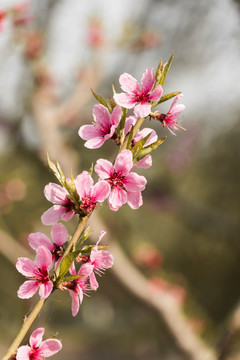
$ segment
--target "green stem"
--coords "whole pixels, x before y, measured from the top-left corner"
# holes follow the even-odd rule
[[[146,118],[139,118],[136,123],[133,129],[133,138],[134,138],[138,130],[139,130],[145,119]],[[128,140],[126,139],[122,145],[120,146],[119,150],[118,154],[119,153],[125,149],[126,149],[127,144]]]
[[[18,334],[12,343],[4,357],[3,356],[2,360],[7,360],[16,353],[17,348],[18,348],[26,334],[29,329],[34,321],[41,310],[46,300],[42,300],[40,299],[37,303],[32,311],[28,317],[24,319],[23,325],[22,326]]]
[[[22,326],[19,332],[6,353],[2,360],[7,360],[11,358],[16,352],[23,339],[34,321],[41,310],[46,300],[47,299],[43,300],[40,299],[37,303],[32,311],[29,316],[25,318]],[[74,247],[84,229],[85,226],[88,220],[90,215],[80,219],[80,220],[71,240],[68,245],[66,249],[62,258],[64,258],[70,251],[72,247]],[[60,264],[59,264],[56,270],[56,274],[58,274],[60,269]]]

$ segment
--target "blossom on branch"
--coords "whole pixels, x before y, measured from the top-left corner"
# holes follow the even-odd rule
[[[63,224],[59,223],[53,226],[51,232],[52,242],[49,238],[49,237],[44,234],[40,232],[33,233],[29,234],[28,240],[31,247],[36,251],[39,246],[44,246],[51,252],[53,261],[56,261],[56,266],[59,262],[63,254],[64,248],[63,250],[63,245],[68,239],[68,232],[66,228]]]
[[[101,181],[97,182],[94,186],[94,181],[90,175],[87,171],[83,171],[80,175],[78,175],[75,182],[76,184],[76,189],[78,194],[80,198],[80,203],[81,201],[80,208],[83,210],[87,213],[91,213],[95,208],[98,202],[102,202],[108,197],[111,190],[110,186],[107,182]]]
[[[167,114],[160,114],[158,118],[162,123],[163,127],[165,127],[166,126],[170,132],[174,135],[177,135],[173,132],[180,129],[186,130],[181,126],[180,127],[179,118],[178,119],[179,115],[185,108],[185,105],[181,104],[177,104],[176,106],[176,102],[181,98],[182,98],[183,94],[179,94],[181,95],[176,96]]]
[[[101,240],[106,233],[105,231],[101,231],[98,242],[91,252],[89,260],[91,264],[92,266],[93,264],[93,270],[90,274],[89,276],[90,284],[92,290],[97,290],[98,286],[99,286],[95,276],[94,272],[99,275],[101,276],[102,272],[103,274],[106,269],[113,267],[113,257],[111,253],[105,250],[98,250],[98,245]]]
[[[30,346],[26,345],[22,346],[18,348],[16,356],[16,360],[43,360],[47,357],[49,357],[55,354],[62,349],[62,345],[60,341],[57,339],[49,339],[42,341],[43,336],[45,329],[43,328],[37,328],[31,335],[29,341]]]
[[[39,288],[39,295],[42,300],[47,298],[51,293],[53,288],[53,284],[49,276],[49,271],[53,265],[52,256],[49,250],[43,246],[39,246],[36,251],[36,257],[34,262],[27,258],[20,257],[16,263],[16,267],[18,271],[30,280],[24,282],[20,287],[18,291],[18,297],[23,299],[27,299],[32,297],[37,291]]]
[[[45,212],[44,213],[41,218],[43,225],[53,225],[57,223],[60,219],[64,221],[67,221],[73,218],[75,212],[74,209],[74,203],[68,198],[69,194],[67,190],[59,185],[54,183],[50,183],[44,187],[44,194],[48,201],[52,202],[54,205]]]
[[[147,116],[150,114],[152,105],[151,102],[153,101],[157,101],[161,98],[163,90],[161,85],[159,85],[153,90],[155,82],[155,78],[154,73],[152,68],[148,68],[145,72],[142,77],[141,82],[141,90],[137,80],[129,74],[127,73],[122,74],[119,79],[120,85],[122,89],[125,93],[114,94],[114,99],[117,103],[119,105],[128,109],[134,108],[134,113],[137,117],[142,118]]]
[[[158,140],[158,137],[155,131],[156,130],[154,130],[150,128],[145,128],[139,131],[138,131],[133,140],[133,146],[140,140],[147,136],[149,133],[150,135],[143,147],[144,148],[150,145]],[[134,166],[138,167],[139,168],[148,168],[152,166],[152,158],[150,154],[148,154],[143,158],[135,163]]]
[[[119,124],[122,116],[122,110],[120,106],[116,106],[113,110],[112,114],[110,114],[107,108],[101,104],[96,104],[93,108],[93,115],[95,124],[91,125],[84,125],[80,127],[79,131],[79,135],[83,140],[87,140],[84,146],[91,149],[95,149],[101,147],[105,141],[113,137],[115,130]]]
[[[123,150],[116,158],[114,165],[106,159],[98,159],[94,169],[101,179],[107,182],[111,187],[111,192],[108,199],[109,206],[111,210],[116,211],[124,204],[127,203],[132,209],[136,209],[140,207],[143,203],[141,193],[145,188],[147,182],[145,177],[139,175],[131,171],[133,167],[133,161],[132,152],[129,150]]]

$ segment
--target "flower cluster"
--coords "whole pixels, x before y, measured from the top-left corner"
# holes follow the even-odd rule
[[[162,86],[171,63],[172,56],[164,66],[161,61],[155,76],[152,68],[147,69],[142,76],[141,87],[137,80],[127,73],[121,75],[119,81],[123,92],[114,94],[110,104],[100,96],[92,92],[99,102],[93,108],[94,124],[81,126],[79,130],[80,137],[86,141],[85,146],[90,149],[100,148],[107,140],[112,139],[120,147],[114,162],[102,158],[98,159],[90,172],[84,171],[74,178],[66,178],[57,162],[57,166],[48,158],[50,168],[61,184],[50,183],[44,187],[45,198],[53,204],[48,210],[43,213],[41,220],[44,225],[51,225],[51,239],[42,232],[31,233],[28,238],[29,244],[36,252],[35,260],[19,257],[15,268],[28,279],[19,287],[18,296],[23,299],[31,298],[38,290],[41,301],[47,299],[54,290],[68,291],[72,300],[72,315],[76,317],[84,295],[91,291],[96,291],[99,285],[96,276],[102,274],[113,265],[113,256],[99,244],[106,232],[102,230],[96,245],[83,245],[90,233],[84,228],[91,214],[97,206],[107,200],[110,210],[117,211],[126,203],[133,209],[138,209],[143,203],[142,192],[145,188],[147,181],[145,177],[136,173],[134,169],[141,168],[146,169],[152,166],[152,160],[151,153],[161,145],[165,138],[159,139],[155,130],[148,127],[140,128],[146,117],[160,121],[172,133],[181,128],[178,117],[184,109],[184,105],[175,105],[181,97],[178,92],[167,94],[162,97],[163,91]],[[33,332],[30,338],[30,346],[21,346],[17,351],[16,360],[41,360],[58,352],[61,348],[60,340],[52,339],[42,341],[44,329],[40,328]],[[75,214],[79,217],[79,223],[76,231],[72,238],[68,234],[66,227],[58,221],[70,221]],[[155,106],[176,96],[167,114],[151,111]],[[133,109],[133,114],[127,116],[128,109]],[[94,182],[93,169],[98,180]]]

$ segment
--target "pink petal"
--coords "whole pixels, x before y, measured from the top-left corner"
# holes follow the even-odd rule
[[[54,183],[50,183],[44,187],[44,194],[48,201],[49,201],[55,204],[62,204],[66,202],[66,195],[68,195],[68,191],[59,185]]]
[[[106,179],[112,176],[114,172],[114,169],[112,163],[107,160],[103,159],[98,159],[94,168],[95,171],[101,179]]]
[[[72,219],[75,213],[72,209],[71,211],[68,211],[62,214],[61,219],[62,220],[67,222],[68,221]]]
[[[106,140],[105,137],[101,136],[93,138],[92,139],[87,141],[84,145],[86,147],[90,149],[96,149],[100,147],[104,144],[105,140]]]
[[[135,93],[139,90],[139,86],[138,82],[134,77],[127,73],[124,73],[120,76],[119,81],[120,85],[123,91],[127,92],[128,93]]]
[[[31,349],[29,346],[25,345],[26,346],[22,346],[17,349],[16,360],[28,360],[30,359]]]
[[[152,101],[157,101],[161,98],[163,91],[161,84],[160,86],[159,84],[149,96],[149,100]]]
[[[63,224],[59,223],[53,226],[51,231],[51,235],[53,242],[59,246],[62,246],[68,239],[68,232],[66,228]]]
[[[115,100],[117,104],[128,109],[130,109],[134,107],[136,103],[136,100],[135,95],[128,94],[124,93],[116,93],[114,96],[114,100]]]
[[[81,126],[78,132],[79,136],[84,140],[88,140],[102,135],[102,132],[94,125],[84,125],[82,126]]]
[[[101,104],[95,104],[93,108],[93,113],[94,121],[95,121],[97,125],[98,123],[104,130],[105,128],[107,133],[111,125],[110,116],[110,114],[107,108]]]
[[[119,174],[124,175],[128,174],[131,170],[133,166],[132,153],[130,150],[123,150],[116,158],[114,166],[115,171]]]
[[[40,232],[35,232],[37,233],[33,233],[29,234],[28,241],[29,241],[29,245],[35,250],[40,246],[44,246],[50,251],[51,251],[55,248],[54,247],[52,243],[48,237],[44,234]]]
[[[136,192],[144,190],[147,182],[144,176],[141,176],[133,172],[132,172],[126,176],[123,180],[124,187],[125,187],[127,191]]]
[[[124,128],[125,136],[131,129],[131,127],[135,125],[137,120],[138,119],[134,116],[130,116],[126,118],[125,123],[125,130]]]
[[[30,298],[37,292],[39,285],[38,281],[28,280],[30,281],[26,281],[20,286],[18,291],[17,294],[19,298],[26,299]]]
[[[120,106],[116,106],[113,110],[112,114],[111,115],[111,120],[112,124],[116,127],[118,126],[122,116],[122,108]]]
[[[177,95],[173,101],[173,103],[171,105],[169,112],[171,112],[177,101],[183,97],[183,94],[178,94],[180,95]]]
[[[134,110],[134,114],[139,118],[143,118],[149,115],[151,111],[151,107],[152,105],[148,103],[142,103],[144,104],[139,104],[135,106]]]
[[[176,116],[177,115],[185,109],[185,105],[181,104],[178,104],[172,109],[171,114],[172,116]]]
[[[138,131],[134,139],[134,144],[135,144],[140,140],[147,136],[149,134],[151,134],[146,142],[144,146],[145,147],[157,141],[158,139],[158,137],[155,131],[151,128],[145,128],[140,131]]]
[[[42,246],[37,248],[36,253],[35,263],[37,267],[37,268],[46,270],[45,269],[49,270],[52,268],[53,264],[52,260],[52,256],[49,250],[46,248]]]
[[[93,186],[92,193],[92,197],[93,201],[100,202],[102,202],[109,196],[111,189],[110,185],[105,181],[99,181]]]
[[[70,267],[69,269],[69,273],[72,275],[76,275],[76,271],[74,262],[73,262]]]
[[[115,187],[111,192],[109,197],[108,200],[109,205],[111,210],[116,211],[124,204],[127,202],[127,192],[119,187]]]
[[[45,329],[43,328],[39,328],[37,329],[32,333],[30,337],[29,342],[32,348],[34,348],[39,347],[42,341],[43,336]]]
[[[17,262],[16,265],[17,270],[22,274],[27,277],[30,277],[34,275],[36,268],[36,266],[33,261],[27,258],[20,257]]]
[[[91,289],[95,291],[96,291],[99,286],[99,285],[96,279],[94,272],[92,272],[89,277]]]
[[[152,166],[152,158],[150,154],[147,155],[142,159],[135,163],[134,166],[136,166],[138,168],[142,168],[146,169]]]
[[[70,296],[71,294],[72,302],[72,316],[76,316],[79,310],[79,299],[78,295],[75,291],[69,290]]]
[[[53,205],[53,206],[46,211],[45,211],[41,217],[41,220],[44,225],[53,225],[57,223],[65,212],[66,212],[66,208],[60,205]]]
[[[85,284],[86,279],[92,272],[94,268],[94,266],[92,264],[88,262],[89,263],[84,263],[80,268],[78,272],[78,275],[83,275],[83,277],[79,279],[79,282],[84,282]]]
[[[50,339],[43,341],[39,349],[43,357],[49,357],[55,354],[62,349],[62,345],[60,341],[57,339]]]
[[[136,209],[140,207],[143,203],[141,192],[128,192],[128,197],[127,202],[129,206],[133,209]]]
[[[50,281],[49,281],[45,282],[46,283],[40,285],[39,290],[39,294],[41,299],[43,300],[47,298],[51,293],[53,288],[53,283]]]
[[[76,189],[80,198],[80,199],[91,196],[91,190],[93,186],[94,182],[92,178],[88,172],[87,171],[83,171],[80,175],[78,175],[75,182],[76,184]]]
[[[148,68],[150,69],[146,69],[146,70],[142,76],[141,82],[142,90],[143,90],[145,94],[147,94],[152,90],[155,83],[155,78],[153,70],[153,68]]]

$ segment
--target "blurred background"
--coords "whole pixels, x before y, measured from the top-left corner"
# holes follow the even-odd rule
[[[79,126],[92,122],[92,107],[96,102],[91,93],[90,88],[107,98],[112,95],[112,83],[119,93],[119,75],[127,71],[139,80],[147,67],[156,68],[161,57],[165,63],[174,51],[174,60],[164,85],[164,93],[182,90],[186,107],[181,120],[186,131],[179,131],[175,137],[157,123],[146,121],[146,125],[154,128],[160,137],[167,135],[167,139],[153,155],[153,168],[140,171],[148,180],[148,185],[143,194],[144,205],[135,212],[125,205],[116,213],[103,206],[98,212],[109,233],[109,243],[113,235],[129,260],[145,277],[150,287],[142,290],[169,294],[183,313],[192,332],[208,346],[217,350],[220,359],[240,359],[240,323],[236,317],[240,295],[240,252],[239,193],[240,171],[239,161],[240,71],[239,63],[240,49],[240,3],[236,0],[206,0],[198,1],[154,0],[122,1],[97,0],[93,2],[82,0],[32,0],[28,2],[13,0],[0,0],[0,243],[0,295],[0,349],[3,354],[19,329],[24,316],[35,303],[37,297],[24,301],[17,298],[16,292],[24,279],[15,269],[16,258],[31,253],[27,240],[28,233],[39,231],[49,234],[50,229],[41,225],[40,216],[50,206],[43,194],[43,187],[54,179],[46,165],[46,151],[52,159],[58,160],[67,174],[73,169],[75,175],[86,169],[100,157],[114,158],[116,151],[115,143],[106,143],[100,150],[87,150],[77,133]],[[57,334],[63,341],[63,349],[55,358],[87,359],[124,360],[189,359],[178,346],[168,327],[153,307],[133,295],[110,269],[101,280],[98,292],[85,297],[77,318],[71,316],[71,301],[68,294],[56,294],[49,301],[33,327],[45,326],[47,337]],[[160,111],[168,111],[171,101],[163,104]],[[67,224],[69,231],[73,231],[75,224]]]

